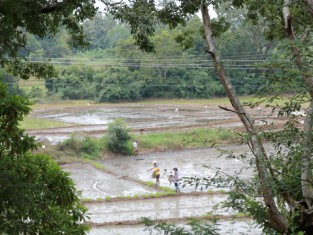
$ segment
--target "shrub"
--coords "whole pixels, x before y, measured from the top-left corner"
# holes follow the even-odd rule
[[[71,151],[80,156],[88,158],[93,157],[91,158],[98,157],[100,148],[97,143],[97,141],[92,139],[89,137],[80,138],[75,135],[76,134],[72,135],[71,136],[71,137],[60,144],[59,145],[59,150],[64,151]]]
[[[108,150],[114,153],[121,154],[131,154],[132,152],[132,147],[130,142],[129,142],[131,138],[129,134],[129,130],[126,123],[121,119],[117,119],[109,125],[108,130],[108,137],[107,146]]]
[[[58,148],[60,149],[58,150],[65,151],[72,151],[76,153],[79,153],[80,151],[79,141],[76,135],[74,134],[72,135],[71,135],[69,139],[67,139],[59,144]]]
[[[89,137],[85,137],[81,142],[81,146],[80,151],[89,155],[98,155],[99,150],[95,142],[96,141],[94,141]]]
[[[42,98],[44,95],[44,93],[42,89],[38,87],[33,86],[29,92],[28,93],[28,97],[31,98]]]

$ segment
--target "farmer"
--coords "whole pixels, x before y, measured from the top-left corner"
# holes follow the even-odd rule
[[[158,187],[160,183],[160,169],[157,164],[156,161],[153,161],[153,167],[147,170],[148,171],[153,170],[152,177],[153,178],[157,179],[156,180],[156,184],[154,184]]]
[[[138,155],[138,143],[136,139],[132,144],[134,153],[134,155]]]
[[[179,177],[178,170],[177,168],[173,168],[174,173],[173,177],[173,181],[175,185],[176,192],[180,192],[179,185]]]

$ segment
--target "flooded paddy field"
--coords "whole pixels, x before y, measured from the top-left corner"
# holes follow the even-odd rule
[[[66,139],[71,133],[79,133],[90,136],[99,137],[105,134],[109,123],[113,121],[117,118],[122,118],[134,132],[142,132],[172,130],[178,130],[199,127],[230,128],[243,127],[236,114],[224,110],[215,105],[192,105],[156,104],[117,104],[116,106],[94,105],[73,107],[51,108],[45,108],[34,110],[30,116],[37,118],[40,126],[40,119],[45,119],[67,123],[72,125],[68,127],[32,130],[26,131],[31,135],[35,136],[39,140],[55,144]],[[281,123],[280,121],[267,111],[261,112],[255,111],[253,115],[258,119],[262,120],[265,119],[269,122]],[[261,120],[259,125],[264,125]]]
[[[249,218],[244,220],[219,220],[217,226],[219,234],[226,235],[262,235],[261,229],[256,227],[254,223]],[[120,225],[116,226],[112,226],[98,227],[93,228],[88,234],[89,235],[122,235],[126,234],[133,235],[155,235],[158,233],[154,232],[150,233],[150,231],[145,230],[146,228],[142,225]],[[184,224],[177,224],[181,226]]]
[[[98,161],[106,170],[97,169],[90,164],[84,163],[75,163],[62,165],[63,169],[69,172],[77,187],[82,193],[82,198],[93,199],[85,203],[88,209],[89,217],[88,223],[92,224],[92,229],[88,235],[109,234],[149,234],[149,232],[144,230],[144,226],[138,224],[138,219],[145,217],[166,221],[178,222],[189,217],[200,217],[208,213],[218,216],[224,216],[229,219],[219,221],[220,234],[262,234],[260,229],[253,226],[251,219],[232,219],[228,216],[235,215],[234,211],[218,207],[213,210],[213,208],[224,201],[228,195],[219,192],[220,188],[212,187],[205,189],[201,192],[192,186],[181,187],[181,192],[173,196],[150,198],[140,198],[140,196],[159,192],[158,188],[145,186],[142,182],[147,181],[153,182],[151,176],[151,172],[146,172],[154,160],[158,162],[162,172],[166,169],[178,168],[181,177],[200,176],[213,176],[218,169],[230,175],[233,175],[242,168],[247,169],[240,174],[244,178],[249,179],[252,174],[252,170],[247,163],[234,159],[225,159],[225,156],[220,156],[220,150],[216,148],[178,151],[147,154],[143,154],[138,156],[118,157]],[[237,146],[228,146],[222,147],[223,150],[232,151],[238,154],[249,152],[249,149],[243,145]],[[169,184],[166,175],[161,175],[160,185],[163,186],[174,188],[173,184]],[[209,189],[216,192],[215,194],[204,193]],[[137,194],[139,198],[126,198]],[[109,197],[113,200],[103,200]],[[116,200],[113,198],[122,197]]]
[[[144,215],[156,219],[174,221],[183,224],[182,220],[193,216],[200,217],[211,211],[214,206],[225,200],[228,187],[220,188],[213,186],[206,188],[196,188],[190,185],[184,187],[180,184],[181,193],[168,197],[145,198],[140,196],[160,193],[160,188],[150,187],[144,184],[145,181],[152,182],[151,172],[146,171],[152,167],[152,161],[157,161],[161,170],[160,185],[174,189],[173,184],[169,184],[166,173],[177,167],[181,178],[186,177],[200,177],[205,176],[212,177],[218,171],[224,172],[228,175],[236,175],[242,168],[241,178],[249,180],[252,176],[253,170],[248,163],[234,158],[226,159],[226,155],[221,155],[221,151],[232,151],[238,154],[248,153],[248,161],[251,154],[247,146],[243,145],[236,146],[226,146],[218,148],[211,148],[143,154],[136,156],[118,156],[97,161],[105,168],[101,170],[88,163],[70,163],[61,166],[65,171],[69,172],[83,198],[86,206],[89,210],[89,223],[93,226],[88,235],[149,234],[149,232],[144,230],[144,226],[138,224],[138,219]],[[32,112],[31,116],[44,120],[45,119],[72,124],[68,127],[32,130],[28,130],[27,133],[50,144],[56,144],[68,138],[74,133],[97,137],[104,135],[110,122],[117,118],[123,118],[131,129],[136,133],[167,131],[176,131],[199,127],[228,128],[242,128],[240,121],[234,113],[226,111],[212,105],[134,104],[119,104],[115,106],[90,105],[75,107],[49,108],[38,109]],[[261,234],[260,229],[254,227],[252,219],[224,219],[219,222],[220,234]],[[264,121],[279,124],[283,122],[267,112],[255,111],[253,114],[259,125],[266,125]],[[224,209],[218,209],[213,213],[227,217],[235,213]],[[207,194],[208,189],[216,194]]]
[[[82,198],[95,200],[100,199],[104,199],[108,197],[112,198],[120,196],[132,196],[136,195],[152,193],[156,193],[157,191],[148,187],[146,187],[142,184],[137,183],[128,179],[126,175],[124,177],[118,176],[104,172],[95,168],[91,164],[76,163],[68,164],[62,165],[62,168],[70,173],[71,177],[76,183],[76,187],[82,194]]]
[[[136,223],[137,220],[142,217],[147,217],[161,219],[169,219],[174,220],[193,216],[194,217],[200,216],[205,214],[211,212],[216,204],[220,203],[226,199],[226,195],[178,195],[174,197],[157,198],[138,200],[116,201],[100,203],[90,203],[86,204],[90,214],[90,223],[101,225],[124,223]],[[222,209],[216,210],[213,212],[218,215],[230,215],[231,212]]]

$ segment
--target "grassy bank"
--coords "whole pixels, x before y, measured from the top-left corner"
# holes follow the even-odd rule
[[[29,116],[28,116],[21,122],[20,127],[23,129],[29,130],[40,129],[54,128],[61,127],[73,126],[73,124],[70,124],[62,122],[45,119],[31,117]]]
[[[220,98],[200,99],[146,99],[138,101],[132,102],[107,103],[105,102],[101,103],[97,103],[92,100],[63,100],[56,96],[46,97],[47,98],[38,99],[32,107],[33,110],[36,110],[48,108],[76,107],[101,106],[109,106],[107,107],[116,106],[125,106],[125,104],[134,105],[184,105],[215,105],[215,106],[219,105],[223,106],[226,105],[230,105],[229,99],[225,97]],[[246,103],[260,101],[259,97],[249,96],[240,96],[239,99],[243,104]],[[273,102],[273,104],[281,105],[285,103],[287,99],[278,99]],[[265,107],[265,104],[261,105]]]
[[[208,105],[230,105],[228,98],[223,98],[201,99],[147,99],[139,101],[133,102],[106,103],[97,103],[91,100],[62,100],[56,97],[48,97],[50,98],[45,98],[38,100],[32,107],[33,110],[38,110],[48,108],[53,108],[76,107],[86,107],[109,106],[107,107],[125,106],[125,104],[134,105],[158,105],[162,104],[167,105]],[[242,102],[250,102],[255,98],[248,96],[243,97],[239,97]]]
[[[132,133],[132,139],[136,139],[139,143],[140,154],[152,152],[169,151],[210,147],[215,144],[218,145],[230,143],[235,143],[238,141],[238,137],[235,133],[225,129],[217,129],[213,128],[203,129],[198,128],[182,132],[173,132],[149,133],[134,135]],[[49,154],[53,156],[76,157],[78,156],[84,159],[99,159],[109,155],[114,156],[107,149],[108,136],[104,135],[101,139],[86,137],[80,137],[74,134],[71,138],[55,147],[55,148],[51,153],[51,148]]]
[[[131,137],[139,142],[140,152],[149,152],[168,151],[186,149],[191,149],[198,148],[209,147],[215,144],[235,143],[236,139],[236,134],[230,130],[225,129],[207,128],[200,128],[196,129],[192,129],[187,131],[179,132],[172,132],[152,133],[133,135]]]

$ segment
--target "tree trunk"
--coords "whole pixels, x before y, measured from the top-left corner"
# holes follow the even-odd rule
[[[269,223],[272,228],[282,233],[286,232],[287,219],[280,213],[275,202],[275,199],[270,185],[273,180],[269,172],[268,164],[267,155],[261,140],[259,137],[258,132],[255,128],[252,120],[248,114],[245,110],[234,91],[230,82],[226,74],[226,72],[216,53],[215,45],[213,41],[211,25],[210,18],[207,5],[206,5],[205,1],[202,1],[201,8],[201,12],[203,20],[203,25],[208,46],[209,50],[213,63],[215,69],[227,95],[235,111],[245,127],[246,131],[250,134],[250,142],[253,151],[256,158],[256,165],[261,185],[262,194],[263,196],[264,202],[268,210],[269,219]]]

